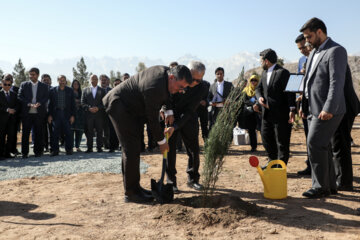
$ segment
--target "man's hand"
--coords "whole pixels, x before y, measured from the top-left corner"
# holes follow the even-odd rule
[[[15,114],[16,110],[14,109],[9,108],[8,111],[9,114]]]
[[[172,135],[174,131],[174,127],[169,127],[165,129],[164,133],[165,135],[168,134],[168,138],[170,138]]]
[[[333,118],[333,114],[323,111],[321,111],[318,117],[318,119],[325,120],[331,120],[329,119]]]
[[[163,111],[160,111],[160,118],[163,120],[165,120],[165,115]]]
[[[38,103],[37,103],[33,106],[36,108],[37,108],[42,104]]]
[[[301,118],[306,119],[307,117],[303,112],[301,108],[299,110],[299,116],[301,116]]]
[[[159,145],[160,152],[163,154],[165,151],[169,151],[169,146],[167,142],[166,142],[163,144]]]
[[[71,116],[70,119],[70,124],[73,124],[75,119],[74,116]]]
[[[209,104],[214,107],[216,106],[216,103],[212,102]]]
[[[265,99],[262,97],[260,97],[259,100],[260,105],[268,109],[269,109],[269,107],[266,103],[265,105]]]
[[[50,125],[53,120],[52,116],[50,114],[48,117],[48,122]]]
[[[291,111],[290,110],[288,123],[290,123],[290,124],[295,122],[295,113]]]
[[[165,125],[172,125],[174,121],[174,116],[172,115],[167,115],[165,119]]]
[[[259,113],[260,112],[260,108],[256,103],[255,105],[254,103],[253,108],[254,111]]]
[[[95,107],[90,107],[88,110],[92,113],[96,113]]]
[[[205,100],[201,100],[200,103],[202,106],[206,106],[206,101]]]

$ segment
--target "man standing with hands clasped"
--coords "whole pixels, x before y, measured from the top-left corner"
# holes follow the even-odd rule
[[[302,195],[309,198],[316,198],[329,196],[331,194],[336,194],[336,181],[330,141],[334,133],[338,127],[343,117],[346,110],[344,91],[344,87],[347,63],[347,53],[345,49],[327,36],[327,30],[323,21],[317,18],[312,18],[303,25],[300,30],[304,34],[305,40],[315,48],[310,54],[306,66],[306,74],[304,77],[304,91],[302,107],[308,106],[308,119],[309,129],[307,141],[309,158],[312,171],[312,187]]]

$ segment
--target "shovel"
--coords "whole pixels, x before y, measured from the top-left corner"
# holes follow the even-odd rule
[[[168,203],[172,201],[174,196],[173,189],[173,184],[169,184],[169,183],[164,185],[164,178],[167,165],[167,156],[168,152],[166,150],[163,154],[163,159],[161,177],[159,181],[157,183],[155,179],[151,179],[151,188],[153,197],[161,204]],[[166,139],[168,142],[168,134],[166,134]]]

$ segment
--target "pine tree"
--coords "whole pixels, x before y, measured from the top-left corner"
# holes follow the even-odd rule
[[[139,62],[137,67],[136,68],[136,72],[140,72],[146,69],[146,67],[144,63],[143,62]]]
[[[83,57],[82,56],[79,62],[77,62],[76,68],[78,69],[73,68],[73,75],[74,79],[78,80],[80,83],[82,88],[89,86],[89,81],[90,75],[93,73],[86,72],[87,67],[86,65]]]
[[[114,87],[114,82],[116,78],[121,79],[121,73],[122,72],[118,71],[115,73],[112,69],[110,72],[110,83],[111,87]]]
[[[0,68],[0,80],[3,76],[3,74],[4,74],[2,70]]]
[[[28,77],[26,73],[25,68],[20,58],[18,62],[14,67],[14,71],[12,72],[13,78],[15,81],[15,86],[17,86],[19,87],[21,83],[27,81],[28,79]]]

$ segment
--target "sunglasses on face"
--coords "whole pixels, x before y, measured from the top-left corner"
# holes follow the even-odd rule
[[[11,86],[11,84],[3,84],[3,86]]]

